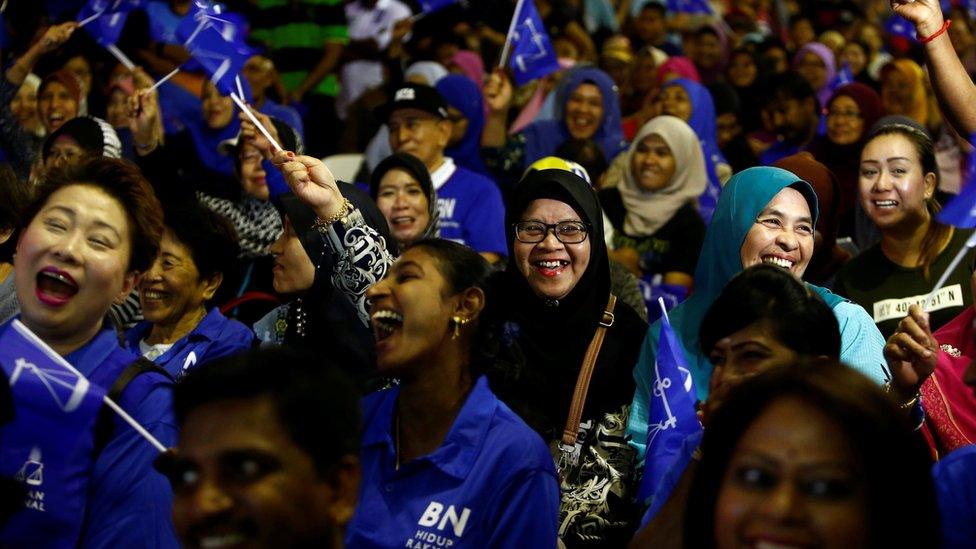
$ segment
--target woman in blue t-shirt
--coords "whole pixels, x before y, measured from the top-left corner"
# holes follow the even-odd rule
[[[487,327],[480,325],[489,266],[475,251],[447,240],[430,239],[414,243],[391,268],[386,278],[372,286],[366,294],[376,341],[377,365],[381,374],[399,379],[399,385],[368,396],[364,401],[364,431],[362,451],[362,480],[359,505],[346,533],[349,547],[437,546],[468,547],[556,547],[559,492],[553,461],[543,440],[493,394],[482,372],[495,362],[484,353],[492,347]]]

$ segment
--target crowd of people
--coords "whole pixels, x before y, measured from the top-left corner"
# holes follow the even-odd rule
[[[968,2],[928,0],[713,0],[471,0],[439,8],[406,0],[227,0],[246,32],[250,55],[239,74],[249,102],[238,105],[192,63],[175,30],[192,0],[151,0],[130,13],[112,54],[75,20],[83,0],[0,7],[0,360],[7,383],[0,384],[0,545],[15,547],[898,547],[973,547],[976,533],[976,233],[941,219],[942,207],[975,184],[976,9]],[[510,20],[521,1],[535,5],[559,69],[519,87],[505,60]],[[686,391],[694,428],[662,449],[655,436],[678,425],[653,418],[674,388]],[[15,338],[78,373],[32,376]],[[335,176],[353,158],[347,182]],[[680,377],[660,373],[673,361]]]

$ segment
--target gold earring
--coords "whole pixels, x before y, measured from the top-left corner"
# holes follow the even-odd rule
[[[469,320],[465,318],[458,316],[454,316],[452,319],[454,323],[454,327],[452,336],[452,340],[457,340],[460,336],[460,331],[461,327],[467,324]]]

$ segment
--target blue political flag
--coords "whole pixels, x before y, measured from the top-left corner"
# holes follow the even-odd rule
[[[107,46],[115,44],[118,40],[126,21],[129,12],[145,7],[146,0],[91,0],[79,11],[76,21],[83,23],[86,30],[100,45]]]
[[[714,15],[714,11],[708,0],[667,0],[666,4],[668,12],[678,13],[695,14]]]
[[[179,23],[176,34],[196,62],[200,64],[221,93],[228,96],[234,93],[239,93],[237,79],[244,64],[254,51],[244,42],[243,20],[238,14],[228,13],[218,4],[197,2],[188,14]]]
[[[968,166],[963,178],[963,185],[960,193],[948,202],[937,215],[937,221],[960,228],[976,228],[976,147],[968,156]],[[970,144],[976,144],[976,132],[970,138]]]
[[[77,547],[85,514],[89,477],[95,456],[94,435],[96,421],[106,392],[68,366],[66,362],[16,319],[0,329],[0,367],[10,386],[15,412],[14,421],[0,428],[0,475],[18,480],[26,490],[25,507],[0,528],[0,547]]]
[[[509,39],[511,47],[511,56],[509,62],[512,69],[516,84],[520,86],[559,70],[559,65],[554,48],[535,6],[532,0],[522,0],[519,4],[519,8],[513,19],[513,23]]]
[[[896,14],[889,17],[885,22],[884,26],[885,30],[890,37],[896,37],[916,41],[916,34],[914,25],[907,20]]]
[[[458,4],[458,0],[420,0],[420,7],[423,12],[429,14],[444,9],[453,5]]]
[[[661,327],[658,342],[652,393],[649,408],[647,444],[643,477],[637,495],[638,501],[648,503],[657,510],[663,505],[691,457],[686,441],[702,434],[702,427],[697,415],[695,406],[697,392],[679,340],[666,315],[661,317]]]

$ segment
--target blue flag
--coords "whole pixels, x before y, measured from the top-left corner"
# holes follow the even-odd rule
[[[680,343],[667,318],[662,316],[655,363],[655,375],[649,408],[647,444],[643,477],[637,495],[638,502],[650,503],[652,509],[659,509],[663,505],[691,457],[686,442],[689,438],[700,436],[702,429],[695,407],[697,392]]]
[[[91,0],[79,11],[76,21],[81,22],[86,22],[84,28],[100,45],[107,46],[115,44],[118,40],[126,21],[129,12],[144,7],[146,0]]]
[[[666,6],[669,12],[678,13],[714,15],[714,11],[711,6],[708,0],[667,0]]]
[[[886,21],[884,25],[885,30],[889,36],[901,38],[916,41],[916,34],[914,25],[899,15],[891,15]]]
[[[842,66],[830,83],[830,88],[833,92],[843,86],[850,84],[854,82],[854,77],[848,63],[844,62]]]
[[[420,7],[423,12],[428,14],[444,9],[453,5],[458,4],[458,0],[420,0]]]
[[[94,436],[95,424],[105,395],[105,391],[66,366],[64,361],[18,321],[14,321],[3,327],[0,336],[0,366],[10,385],[15,411],[15,421],[0,428],[0,475],[17,479],[26,490],[25,509],[15,514],[0,530],[0,547],[77,547],[85,513],[89,477],[94,458]]]
[[[515,23],[509,38],[511,45],[511,55],[509,63],[513,71],[515,82],[520,86],[559,70],[559,65],[554,49],[540,17],[532,0],[522,0],[520,4],[521,8],[514,16]]]
[[[969,154],[967,170],[963,178],[963,185],[960,194],[949,201],[937,215],[937,221],[960,228],[976,228],[976,149]],[[976,133],[970,137],[970,144],[976,143]]]
[[[244,64],[253,53],[252,49],[245,44],[242,20],[238,15],[225,12],[220,5],[197,2],[191,12],[182,19],[177,27],[176,34],[193,57],[204,69],[221,94],[228,96],[232,93],[238,93],[237,79]]]

